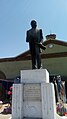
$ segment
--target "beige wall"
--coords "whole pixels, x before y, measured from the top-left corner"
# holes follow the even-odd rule
[[[30,66],[30,61],[15,61],[11,62],[4,62],[0,63],[0,70],[4,72],[6,76],[6,78],[13,78],[19,75],[20,75],[20,70],[28,69]],[[29,62],[29,63],[28,64],[28,62]]]
[[[0,63],[0,70],[4,72],[6,76],[6,78],[14,78],[19,75],[20,75],[20,70],[24,70],[31,69],[31,61],[29,60],[25,61],[18,61],[8,62],[4,62]],[[50,74],[59,74],[63,76],[67,76],[67,57],[62,57],[60,58],[54,58],[42,59],[43,68],[47,69],[48,70]]]
[[[62,57],[60,58],[54,58],[44,59],[42,60],[43,64],[43,67],[47,69],[48,70],[50,74],[59,74],[63,76],[67,76],[67,57]]]
[[[45,52],[44,49],[42,53],[44,54],[49,53],[58,53],[63,52],[67,52],[67,46],[64,46],[53,44],[53,48],[49,48],[48,44],[46,47],[46,48]]]

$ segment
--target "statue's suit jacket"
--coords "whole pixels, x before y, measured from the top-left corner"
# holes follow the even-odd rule
[[[41,42],[42,42],[43,38],[42,33],[42,29],[35,29],[33,28],[27,31],[26,39],[26,42],[29,42],[29,46],[32,60],[32,69],[36,69],[36,64],[37,66],[38,70],[41,66],[41,58],[40,54],[41,50],[39,46],[37,44]],[[36,62],[37,60],[37,64]]]
[[[43,40],[42,29],[31,29],[27,31],[26,40],[26,42],[33,43],[38,43],[43,42]]]

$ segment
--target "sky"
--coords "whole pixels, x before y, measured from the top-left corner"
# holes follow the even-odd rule
[[[51,34],[56,34],[56,39],[61,40],[67,42],[67,0],[0,0],[0,58],[5,58],[18,56],[20,54],[28,50],[29,49],[28,44],[27,42],[26,44],[26,31],[31,28],[30,24],[31,20],[35,19],[37,22],[38,28],[42,28],[43,32],[43,36],[45,41],[45,36]]]

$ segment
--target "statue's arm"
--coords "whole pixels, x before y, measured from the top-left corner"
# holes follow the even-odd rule
[[[26,35],[26,42],[29,42],[29,35],[27,30]]]
[[[42,29],[40,29],[40,42],[43,43],[43,36]]]

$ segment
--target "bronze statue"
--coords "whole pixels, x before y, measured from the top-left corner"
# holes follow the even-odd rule
[[[31,21],[31,26],[32,28],[31,29],[27,31],[26,38],[26,42],[29,42],[29,46],[32,60],[32,69],[38,69],[42,68],[41,59],[41,51],[40,46],[43,46],[41,45],[43,42],[43,38],[42,29],[38,29],[37,26],[37,22],[34,20]]]

